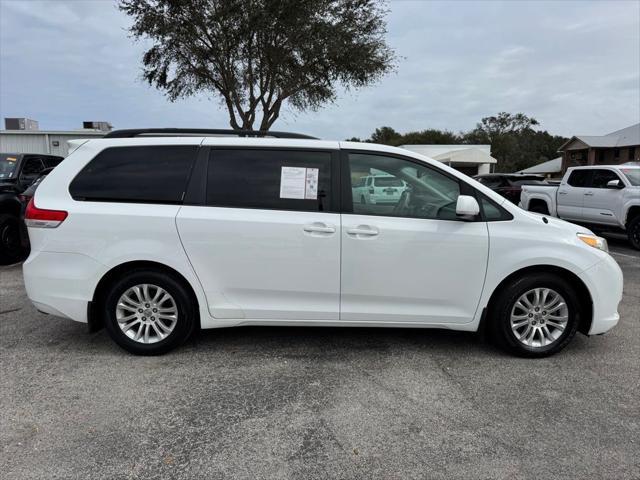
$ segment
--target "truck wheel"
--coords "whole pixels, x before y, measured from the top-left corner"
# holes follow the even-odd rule
[[[0,214],[0,265],[7,265],[19,262],[24,259],[26,251],[21,244],[20,237],[20,227],[19,220],[16,216],[7,214]]]
[[[539,358],[555,354],[564,348],[576,334],[579,317],[579,302],[573,287],[560,277],[545,273],[534,273],[518,277],[500,292],[490,308],[490,329],[492,339],[502,348],[518,356]]]
[[[636,249],[640,250],[640,215],[638,215],[633,219],[632,219],[627,226],[627,232],[628,238],[632,246]]]
[[[545,204],[539,203],[534,203],[536,204],[529,206],[529,211],[536,213],[544,214],[548,215],[549,213],[548,209]]]

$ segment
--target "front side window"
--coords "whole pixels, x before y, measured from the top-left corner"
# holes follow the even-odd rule
[[[612,180],[618,180],[622,185],[622,182],[616,173],[613,171],[605,169],[598,169],[593,171],[593,175],[591,181],[591,187],[596,188],[607,188],[607,183]]]
[[[213,149],[209,160],[207,179],[207,205],[225,207],[290,210],[307,211],[330,211],[331,199],[331,153],[324,151],[304,151],[253,149]]]
[[[371,154],[349,153],[350,176],[352,183],[352,213],[363,215],[377,215],[431,219],[456,220],[456,203],[461,189],[458,181],[432,168],[400,158]],[[354,187],[354,183],[359,178],[369,176],[375,179],[375,184],[364,192]],[[385,186],[377,186],[382,178]]]
[[[13,177],[16,168],[18,157],[15,155],[8,155],[0,154],[0,179]]]
[[[576,187],[585,187],[591,174],[591,170],[576,170],[570,173],[567,183],[570,185]]]
[[[71,195],[75,200],[96,201],[162,203],[172,204],[181,203],[183,198],[192,165],[195,160],[198,146],[168,145],[166,146],[115,147],[104,150],[88,163],[72,182],[69,189]]]

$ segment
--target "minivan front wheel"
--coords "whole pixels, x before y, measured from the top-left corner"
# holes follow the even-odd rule
[[[139,355],[156,355],[166,353],[186,340],[193,330],[194,324],[194,313],[188,292],[180,282],[164,272],[149,270],[135,270],[112,284],[108,289],[104,303],[105,326],[113,340],[120,346],[131,353]]]
[[[551,274],[537,273],[523,276],[511,283],[498,297],[492,309],[491,322],[493,337],[500,346],[517,355],[529,357],[542,357],[554,354],[563,349],[572,339],[577,331],[579,315],[579,304],[574,289],[562,278]]]

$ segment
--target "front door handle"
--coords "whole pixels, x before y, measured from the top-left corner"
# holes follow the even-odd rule
[[[316,223],[305,225],[303,228],[304,231],[308,233],[317,233],[330,234],[335,233],[336,229],[334,226],[327,225],[320,222],[316,222]]]
[[[561,195],[565,195],[569,193],[566,191],[559,191],[558,194]]]
[[[583,195],[588,196],[593,196],[594,194],[594,193],[590,191],[588,192],[587,192]]]
[[[372,227],[367,225],[359,225],[359,226],[346,229],[346,233],[350,235],[359,236],[366,236],[370,237],[379,235],[379,231],[376,227]]]

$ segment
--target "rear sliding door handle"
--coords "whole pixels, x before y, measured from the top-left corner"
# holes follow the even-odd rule
[[[346,233],[350,235],[359,236],[377,236],[379,233],[378,228],[361,225],[361,226],[346,229]]]
[[[303,230],[308,233],[319,233],[330,234],[335,233],[336,229],[332,226],[329,226],[323,223],[314,223],[303,226]]]

